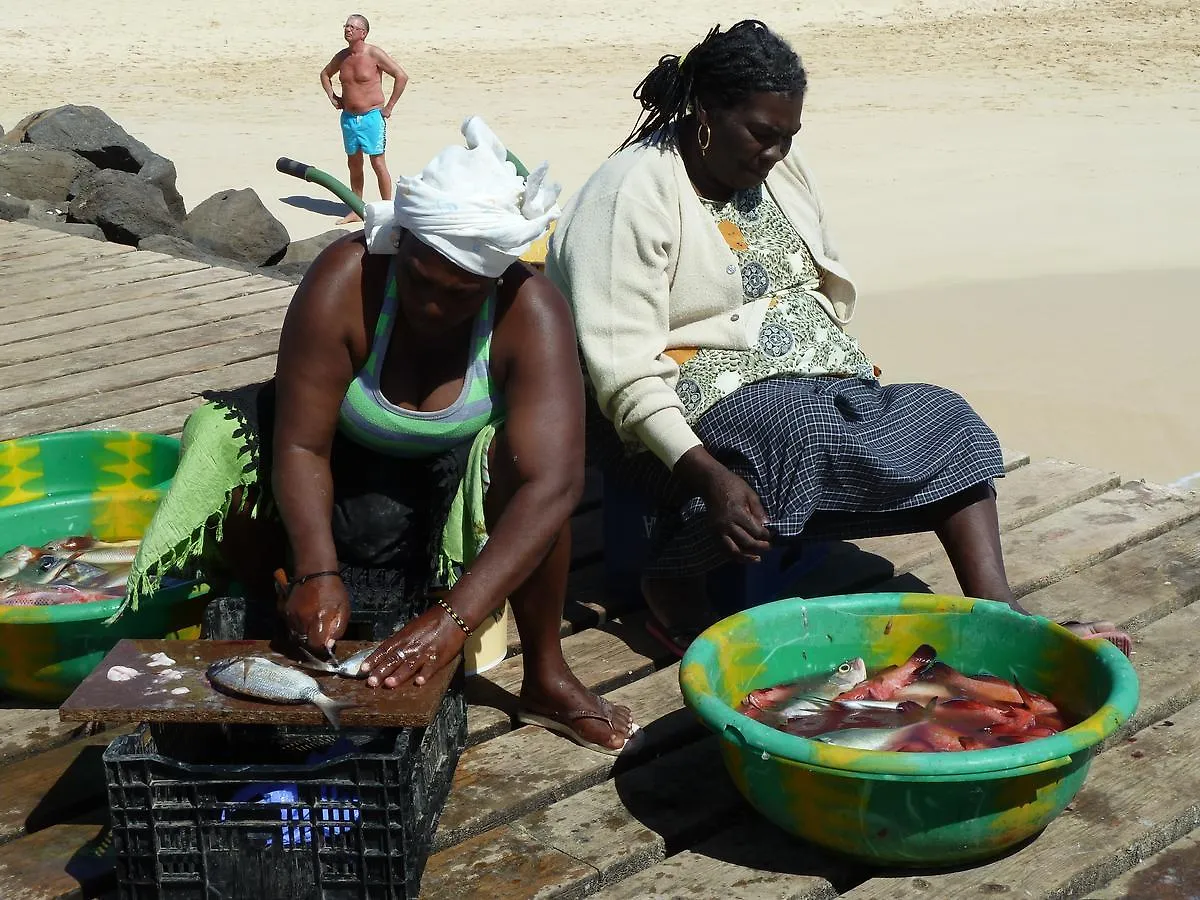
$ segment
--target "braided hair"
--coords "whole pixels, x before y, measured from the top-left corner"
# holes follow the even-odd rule
[[[617,151],[644,141],[663,129],[662,141],[675,147],[675,130],[665,127],[677,123],[696,107],[697,101],[706,106],[725,108],[735,106],[751,94],[760,92],[805,93],[807,79],[800,58],[785,41],[759,20],[743,20],[722,33],[718,24],[704,39],[683,56],[665,55],[636,88],[633,95],[641,103],[642,111],[634,128]]]

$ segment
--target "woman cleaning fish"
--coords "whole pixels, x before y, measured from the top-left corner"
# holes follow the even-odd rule
[[[902,665],[887,667],[869,678],[861,658],[845,661],[831,675],[812,677],[752,691],[738,707],[741,713],[783,731],[825,743],[858,749],[917,752],[953,752],[1006,746],[1056,734],[1068,725],[1067,716],[1049,699],[992,675],[967,675],[938,660],[935,648],[923,644]]]

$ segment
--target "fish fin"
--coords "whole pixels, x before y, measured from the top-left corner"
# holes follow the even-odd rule
[[[1023,707],[1031,712],[1034,710],[1034,703],[1031,694],[1021,684],[1019,680],[1014,673],[1013,683],[1021,699]]]
[[[323,694],[319,694],[311,701],[319,707],[326,718],[335,729],[341,729],[340,715],[343,710],[359,705],[348,701],[336,701]]]
[[[297,660],[297,663],[300,667],[325,673],[335,673],[337,669],[334,664],[329,661],[322,660],[317,657],[302,644],[297,643],[297,647],[304,659]]]

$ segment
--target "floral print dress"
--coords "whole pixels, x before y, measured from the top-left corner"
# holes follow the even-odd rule
[[[705,202],[725,240],[737,255],[746,303],[769,296],[771,300],[755,345],[748,350],[680,348],[667,351],[680,366],[680,377],[676,387],[688,423],[694,425],[713,405],[742,386],[780,375],[807,376],[838,375],[876,381],[878,371],[856,342],[832,320],[817,301],[822,276],[807,246],[764,185],[738,192],[726,203]]]

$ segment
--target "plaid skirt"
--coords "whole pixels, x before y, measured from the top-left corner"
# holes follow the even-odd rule
[[[717,403],[696,423],[695,431],[710,454],[749,484],[761,499],[776,546],[802,540],[843,540],[931,530],[935,522],[930,505],[1003,476],[1002,453],[996,436],[960,394],[928,383],[884,385],[854,378],[778,376],[744,386]],[[699,496],[682,496],[667,467],[649,452],[628,453],[593,401],[589,407],[588,452],[607,478],[616,479],[657,507],[646,575],[662,577],[700,575],[730,559],[705,519],[705,503]]]

